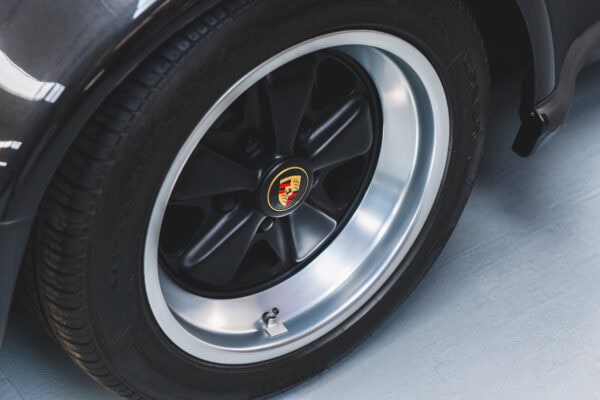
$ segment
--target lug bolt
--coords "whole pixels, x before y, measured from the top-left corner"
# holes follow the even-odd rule
[[[245,153],[247,154],[249,158],[252,158],[259,154],[261,149],[258,141],[251,139],[249,139],[244,148]]]
[[[318,173],[315,173],[312,178],[312,189],[316,188],[319,185],[320,181],[320,177]]]
[[[306,118],[305,117],[302,121],[302,122],[300,127],[298,136],[300,140],[304,142],[308,140],[312,131],[312,125],[310,121]]]
[[[222,200],[222,201],[220,205],[220,211],[224,213],[228,213],[234,210],[236,206],[236,202],[235,198],[231,197],[227,197]]]
[[[261,232],[267,232],[273,227],[274,223],[273,219],[269,218],[266,218],[262,223],[259,228]]]

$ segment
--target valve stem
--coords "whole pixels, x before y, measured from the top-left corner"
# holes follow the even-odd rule
[[[288,330],[283,323],[279,320],[278,316],[280,312],[278,308],[272,308],[272,310],[264,313],[261,318],[263,323],[265,332],[272,338],[286,334]]]

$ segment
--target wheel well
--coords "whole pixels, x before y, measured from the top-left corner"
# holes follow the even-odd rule
[[[488,53],[492,77],[496,78],[521,67],[532,65],[532,51],[530,39],[525,21],[516,0],[499,0],[495,1],[465,0],[470,7],[481,29]]]

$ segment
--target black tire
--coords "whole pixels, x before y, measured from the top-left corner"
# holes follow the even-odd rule
[[[170,39],[163,47],[143,63],[102,105],[74,143],[47,191],[30,243],[33,269],[26,288],[41,300],[43,313],[52,331],[71,359],[96,381],[120,395],[131,398],[165,399],[254,398],[280,392],[324,370],[363,341],[419,282],[442,249],[455,226],[471,190],[482,153],[489,98],[488,66],[484,46],[474,19],[460,0],[311,0],[282,3],[276,0],[225,1]],[[448,95],[451,125],[451,148],[441,191],[421,233],[399,268],[372,299],[342,325],[304,348],[269,362],[238,366],[218,365],[200,360],[181,351],[159,329],[147,302],[142,277],[144,234],[154,199],[172,159],[202,115],[230,85],[254,67],[289,46],[322,33],[354,28],[376,28],[398,36],[414,44],[436,68]]]

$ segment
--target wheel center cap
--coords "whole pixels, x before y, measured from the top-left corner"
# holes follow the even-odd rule
[[[277,218],[288,215],[300,206],[304,201],[311,186],[312,176],[307,167],[299,162],[287,162],[274,168],[268,173],[263,182],[261,190],[259,192],[259,203],[263,211],[269,216]]]

